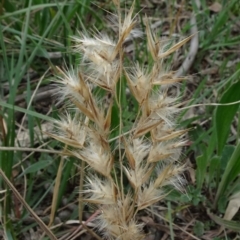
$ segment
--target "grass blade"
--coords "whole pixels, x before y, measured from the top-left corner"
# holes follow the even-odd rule
[[[240,230],[240,223],[238,222],[226,220],[219,217],[213,214],[208,210],[207,213],[212,220],[218,224],[224,227],[232,230],[235,231],[239,232]]]
[[[217,149],[218,156],[219,155],[221,155],[223,149],[228,137],[230,131],[230,127],[233,119],[236,113],[239,108],[239,104],[233,104],[235,105],[223,106],[218,106],[215,113],[214,117],[214,121],[216,133]],[[240,86],[240,81],[238,81],[238,82],[229,87],[225,92],[222,97],[220,101],[220,103],[229,103],[234,102],[240,100],[240,96],[239,92]]]
[[[219,185],[215,199],[215,201],[214,206],[216,207],[219,197],[223,194],[227,187],[237,176],[240,172],[240,142],[239,142],[229,161],[225,170],[221,181]]]
[[[55,122],[55,119],[52,118],[48,116],[38,113],[34,111],[28,110],[30,109],[26,109],[16,106],[14,106],[10,104],[0,101],[0,106],[4,107],[17,111],[22,112],[26,114],[28,114],[34,117],[39,118],[43,120],[49,121],[51,122]]]

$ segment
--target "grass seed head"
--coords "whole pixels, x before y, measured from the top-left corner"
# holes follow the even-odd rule
[[[81,33],[79,37],[73,37],[75,44],[74,50],[82,54],[81,66],[77,72],[59,70],[61,75],[57,81],[61,83],[60,92],[62,100],[68,99],[75,106],[76,112],[68,113],[66,118],[62,118],[57,123],[57,132],[49,135],[71,147],[68,153],[85,162],[90,166],[84,190],[80,193],[84,194],[84,200],[98,205],[102,212],[96,219],[98,228],[107,239],[119,239],[124,240],[143,239],[142,225],[137,223],[136,216],[138,212],[164,199],[167,195],[165,187],[170,185],[179,190],[184,182],[180,176],[185,167],[178,162],[181,152],[181,148],[185,143],[182,137],[188,130],[176,130],[175,116],[180,110],[180,105],[178,97],[170,96],[168,89],[182,79],[174,78],[174,73],[164,69],[164,58],[175,51],[191,38],[187,38],[166,50],[159,38],[152,32],[148,20],[145,21],[149,51],[154,61],[152,66],[142,67],[137,62],[131,66],[125,66],[123,43],[129,39],[136,22],[136,18],[133,14],[134,10],[134,1],[129,11],[123,19],[120,10],[120,1],[112,0],[118,10],[118,25],[119,35],[115,41],[107,36],[99,33],[92,37]],[[125,123],[124,111],[131,111],[131,104],[123,107],[122,96],[126,92],[124,79],[126,79],[131,95],[126,97],[127,101],[131,101],[131,97],[135,98],[138,105],[138,112],[129,132],[124,132]],[[106,107],[102,102],[104,93],[112,94]],[[112,144],[109,138],[112,134],[117,141]],[[124,189],[124,182],[127,182],[129,190]]]
[[[86,199],[85,200],[91,203],[98,204],[100,204],[111,205],[116,203],[117,196],[117,192],[116,187],[112,180],[110,179],[103,179],[99,177],[96,175],[90,175],[87,179],[87,183],[85,184],[86,190],[83,191],[83,193],[89,195],[90,193],[90,196]]]
[[[86,146],[79,151],[72,151],[72,154],[79,159],[81,159],[88,163],[90,167],[92,167],[95,171],[108,178],[110,175],[113,165],[113,157],[111,153],[110,149],[106,149],[106,147],[99,142],[89,142]]]
[[[149,183],[142,186],[143,187],[139,189],[137,196],[137,206],[139,210],[144,209],[152,205],[153,205],[163,199],[164,199],[167,194],[161,189],[156,187],[154,183],[153,182],[149,182]]]
[[[112,239],[131,240],[132,238],[137,239],[143,239],[144,235],[142,234],[142,230],[143,224],[137,224],[132,217],[132,213],[134,209],[134,206],[132,202],[132,197],[129,193],[125,198],[117,201],[116,204],[112,204],[109,206],[103,205],[101,209],[103,213],[97,218],[97,222],[98,228],[104,235],[108,239]]]

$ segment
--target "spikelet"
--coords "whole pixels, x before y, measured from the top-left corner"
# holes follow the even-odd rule
[[[68,146],[67,153],[88,164],[85,188],[81,192],[84,196],[84,201],[96,204],[102,213],[95,219],[100,234],[107,239],[129,240],[133,239],[139,240],[145,238],[142,229],[143,225],[137,222],[136,216],[138,212],[164,199],[168,194],[165,187],[169,185],[181,191],[182,182],[181,174],[186,168],[178,162],[182,147],[187,143],[182,138],[188,130],[176,130],[175,116],[181,110],[178,97],[169,96],[168,88],[182,80],[175,78],[173,73],[165,70],[163,65],[163,59],[187,42],[191,37],[185,39],[165,51],[159,38],[151,30],[148,20],[145,20],[148,49],[154,61],[153,65],[146,68],[135,62],[131,67],[124,65],[123,43],[134,29],[135,24],[134,7],[134,2],[123,20],[120,11],[120,1],[112,0],[118,10],[119,22],[119,34],[117,39],[113,40],[107,36],[99,34],[90,37],[85,33],[71,38],[75,41],[74,51],[82,53],[82,63],[77,71],[63,71],[59,69],[60,75],[57,80],[60,85],[60,98],[63,102],[68,99],[75,108],[69,113],[56,122],[56,131],[48,134],[52,137]],[[125,123],[121,112],[126,110],[131,111],[131,106],[122,106],[121,99],[122,92],[116,90],[118,82],[123,80],[125,76],[131,96],[136,99],[139,109],[134,123],[128,132],[123,131]],[[119,108],[118,118],[120,118],[119,135],[112,144],[111,133],[117,126],[112,123],[112,116],[113,108]],[[96,95],[96,89],[100,89],[111,96],[108,103],[103,104],[103,98]],[[123,187],[123,182],[128,182],[127,190]]]

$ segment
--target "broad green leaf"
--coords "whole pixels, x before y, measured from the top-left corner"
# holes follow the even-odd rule
[[[223,151],[221,155],[221,161],[220,159],[221,166],[221,170],[223,171],[225,170],[228,163],[235,149],[235,146],[231,145],[225,145]]]
[[[217,183],[220,177],[220,160],[219,156],[213,156],[211,160],[209,166],[207,182],[207,184],[210,188],[210,185],[215,177],[216,181]]]
[[[223,176],[218,188],[215,200],[215,208],[216,206],[216,205],[220,196],[224,193],[228,186],[229,185],[233,182],[240,172],[240,142],[239,142],[229,161],[224,172]]]
[[[214,121],[216,133],[217,147],[217,152],[220,156],[222,152],[227,140],[230,131],[230,127],[233,119],[236,113],[239,108],[239,104],[233,104],[235,105],[222,106],[218,106],[215,113],[214,117]],[[238,82],[229,87],[225,92],[222,97],[220,101],[220,103],[230,103],[235,102],[240,100],[240,81],[238,81]]]
[[[227,168],[228,169],[230,169],[230,171],[228,175],[228,181],[231,182],[239,175],[240,171],[240,142],[239,142],[237,147],[236,147],[234,152],[233,153],[231,158],[228,163]]]

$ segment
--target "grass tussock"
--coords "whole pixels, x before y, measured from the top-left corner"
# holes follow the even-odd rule
[[[106,239],[144,239],[143,225],[136,220],[138,212],[155,204],[165,198],[169,192],[169,185],[180,190],[183,182],[181,177],[184,167],[178,160],[181,153],[181,149],[186,143],[183,137],[187,130],[177,130],[175,118],[181,109],[178,96],[169,96],[169,88],[181,80],[174,77],[174,73],[167,71],[164,67],[164,59],[183,45],[189,38],[182,41],[167,49],[162,44],[160,40],[151,30],[147,18],[145,21],[147,42],[153,61],[152,66],[140,66],[138,62],[126,65],[124,50],[124,43],[135,27],[134,2],[128,13],[123,16],[120,9],[120,1],[113,1],[117,9],[119,35],[114,39],[99,33],[93,36],[83,33],[72,38],[75,43],[74,50],[82,55],[81,63],[77,70],[63,71],[59,69],[59,76],[57,81],[60,87],[59,94],[61,101],[66,101],[70,111],[56,123],[56,132],[49,134],[54,138],[66,145],[67,153],[88,164],[88,168],[81,169],[81,175],[86,174],[85,185],[81,191],[79,201],[84,201],[95,204],[101,210],[101,214],[95,219],[98,229]],[[137,102],[138,108],[135,119],[130,130],[125,131],[123,112],[132,111],[131,106],[132,99]],[[122,94],[127,94],[127,90],[131,90],[127,97],[129,104],[128,108],[123,109],[121,104]],[[117,116],[119,120],[117,130],[112,121],[116,112],[112,110],[117,107]],[[112,133],[117,132],[117,137]]]

